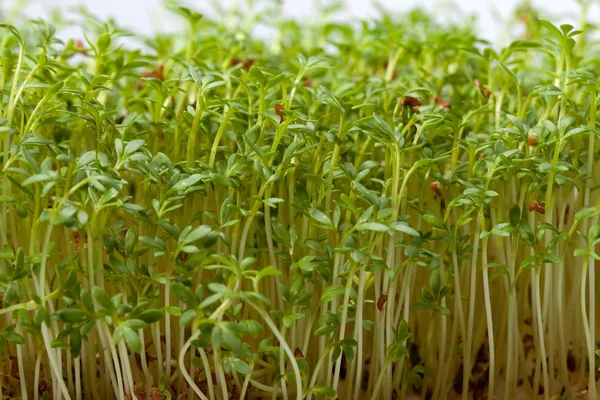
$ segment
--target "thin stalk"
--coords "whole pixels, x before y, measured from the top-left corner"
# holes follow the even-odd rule
[[[588,398],[591,400],[596,400],[597,398],[595,372],[595,343],[592,339],[591,333],[591,329],[587,314],[586,299],[587,276],[586,271],[589,267],[588,258],[584,257],[583,271],[582,275],[580,291],[580,305],[583,318],[584,331],[586,343],[587,354],[589,367],[588,380]]]
[[[467,330],[467,337],[465,355],[463,362],[463,391],[462,396],[463,400],[467,400],[469,389],[469,383],[471,375],[473,335],[473,326],[475,317],[476,285],[477,262],[479,247],[480,225],[476,223],[476,227],[473,235],[474,241],[470,274],[469,314]]]

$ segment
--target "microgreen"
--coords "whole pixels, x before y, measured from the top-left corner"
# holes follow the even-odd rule
[[[598,171],[598,59],[585,1],[581,31],[538,18],[536,9],[520,7],[515,24],[524,24],[524,35],[501,49],[479,39],[470,26],[441,24],[421,10],[396,18],[385,13],[362,24],[329,22],[337,7],[324,7],[322,23],[291,22],[281,18],[279,6],[231,9],[212,18],[170,1],[167,8],[183,21],[181,32],[144,37],[84,13],[84,36],[65,42],[57,32],[68,22],[23,21],[0,25],[0,350],[0,398],[107,399],[219,399],[242,398],[324,399],[467,398],[574,397],[584,388],[589,399],[596,399],[597,334],[595,265],[600,258],[600,204]],[[267,24],[277,36],[272,40],[254,38],[255,28]]]

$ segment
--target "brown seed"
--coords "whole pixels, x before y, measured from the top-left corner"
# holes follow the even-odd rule
[[[134,385],[134,393],[135,397],[139,400],[143,400],[146,398],[146,394],[144,390],[143,391],[143,387],[142,383],[139,383],[139,382]]]
[[[402,106],[416,107],[422,105],[422,101],[417,98],[409,96],[406,96],[400,100]]]
[[[443,195],[439,187],[439,182],[437,181],[435,181],[430,184],[430,187],[435,194],[435,195],[439,197],[443,197]]]
[[[382,311],[387,300],[388,296],[389,295],[383,294],[381,294],[377,302],[377,307],[379,311]]]
[[[249,58],[245,60],[240,59],[240,58],[235,57],[233,58],[232,58],[230,63],[230,67],[233,67],[241,64],[243,69],[247,72],[252,66],[255,62],[254,58]]]
[[[304,86],[307,87],[312,88],[313,86],[313,82],[311,78],[307,77],[306,77],[304,81]]]
[[[274,106],[275,111],[280,117],[280,123],[282,123],[285,119],[286,115],[285,114],[285,109],[281,104],[277,103],[276,102],[275,108]]]
[[[537,136],[534,132],[534,134],[530,135],[527,140],[529,146],[536,146],[537,144]]]
[[[436,96],[434,99],[435,103],[443,107],[444,108],[450,108],[452,107],[451,103],[447,101]]]
[[[153,387],[151,390],[151,400],[163,400],[163,397],[157,387]]]
[[[475,78],[474,83],[475,87],[487,98],[489,98],[491,94],[491,92],[483,86],[479,80]]]
[[[294,351],[294,355],[296,359],[304,359],[304,356],[301,350],[297,347],[296,347]]]
[[[254,65],[255,61],[253,58],[247,58],[243,63],[243,68],[246,72]]]
[[[75,41],[75,52],[79,54],[87,55],[87,50],[86,50],[84,42],[81,40],[79,39]]]
[[[540,202],[538,205],[538,207],[537,212],[541,214],[545,214],[545,202]]]
[[[538,206],[538,205],[537,201],[531,201],[528,207],[528,209],[530,212],[536,210]]]

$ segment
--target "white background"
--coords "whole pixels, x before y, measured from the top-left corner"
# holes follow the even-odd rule
[[[60,13],[68,13],[76,4],[83,4],[96,15],[101,18],[112,16],[121,24],[133,30],[145,33],[150,33],[157,30],[176,30],[181,22],[164,11],[161,0],[0,0],[1,7],[5,12],[17,4],[30,3],[24,8],[26,16],[33,17],[47,16],[51,8],[58,8]],[[496,43],[506,35],[503,28],[520,0],[441,0],[379,0],[389,10],[402,11],[417,7],[423,7],[435,13],[436,17],[456,20],[474,15],[477,17],[479,34],[485,38]],[[580,6],[576,0],[533,0],[533,5],[544,10],[545,16],[556,23],[570,22],[577,27],[580,19]],[[295,18],[310,18],[313,10],[313,0],[283,0],[286,15]],[[346,0],[345,18],[374,16],[371,0]],[[186,3],[197,11],[210,14],[211,0],[188,0]],[[599,8],[591,8],[590,19],[597,20],[600,13]],[[229,5],[236,0],[217,0],[221,4]]]

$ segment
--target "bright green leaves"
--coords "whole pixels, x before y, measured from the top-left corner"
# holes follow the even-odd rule
[[[342,114],[346,111],[345,110],[337,96],[334,95],[330,90],[323,86],[318,87],[322,91],[323,95],[323,102],[336,110],[340,113]]]
[[[203,179],[203,176],[200,174],[195,174],[181,180],[172,186],[170,190],[174,192],[180,192],[185,191],[189,188],[195,185]]]
[[[575,45],[575,41],[573,37],[583,32],[574,30],[573,26],[566,24],[560,25],[560,29],[558,28],[548,21],[543,19],[539,19],[539,23],[550,33],[551,37],[544,37],[547,41],[563,48],[566,53],[570,53]]]
[[[191,29],[193,29],[199,21],[203,18],[202,14],[188,8],[180,6],[170,6],[169,9],[172,12],[179,15],[187,20],[189,24]]]
[[[315,259],[315,256],[305,256],[292,265],[292,268],[296,268],[295,267],[299,268],[303,271],[308,272],[312,272],[317,264],[312,261]]]
[[[321,336],[333,333],[337,328],[340,321],[340,317],[336,314],[329,312],[325,312],[319,319],[318,323],[317,328],[313,333],[317,336]]]
[[[391,224],[391,228],[396,231],[402,233],[415,237],[419,237],[420,233],[405,222],[396,222]]]
[[[581,49],[574,46],[577,30],[536,20],[529,9],[526,39],[514,41],[501,51],[485,48],[470,29],[440,26],[419,13],[360,24],[330,23],[316,27],[276,20],[271,8],[260,15],[232,10],[222,22],[206,19],[199,13],[169,1],[171,10],[189,22],[185,35],[157,35],[147,39],[145,49],[122,48],[119,37],[129,35],[111,21],[91,24],[84,43],[59,44],[54,27],[37,20],[22,36],[13,26],[3,25],[3,90],[0,129],[4,181],[0,198],[1,241],[6,244],[0,253],[0,293],[11,325],[0,330],[0,344],[27,342],[43,328],[52,336],[46,348],[69,349],[71,356],[98,354],[103,366],[111,348],[162,357],[162,365],[147,368],[159,393],[166,397],[197,385],[210,387],[204,360],[191,350],[201,347],[215,372],[212,389],[229,390],[248,382],[246,396],[254,396],[262,384],[276,395],[353,396],[330,379],[319,383],[321,374],[335,375],[337,365],[359,362],[364,373],[386,370],[407,355],[410,326],[422,351],[415,350],[401,382],[388,383],[385,371],[382,386],[435,384],[439,393],[445,393],[436,378],[450,375],[438,358],[445,346],[465,350],[467,342],[453,308],[480,299],[463,290],[489,284],[493,320],[508,321],[503,315],[531,315],[532,304],[518,301],[516,313],[502,301],[533,288],[521,272],[557,264],[563,278],[548,273],[549,284],[581,282],[582,265],[598,259],[599,229],[596,219],[598,131],[594,130],[598,83],[592,71],[598,55],[585,42],[592,32],[582,35]],[[481,331],[501,340],[503,332],[482,329],[481,306],[470,317],[477,344],[489,349]],[[277,40],[266,44],[250,35],[254,22],[274,27]],[[464,281],[468,263],[474,264],[475,287]],[[482,265],[495,273],[486,283],[476,269]],[[28,347],[22,347],[26,365],[36,365]],[[560,317],[551,300],[543,314]],[[191,362],[195,369],[189,382],[183,372]],[[148,386],[147,376],[138,375],[134,384]],[[503,359],[490,371],[504,375]],[[58,374],[41,354],[47,373]],[[410,306],[410,321],[397,324]],[[130,358],[119,353],[125,373]],[[344,380],[360,386],[362,375]],[[429,331],[442,320],[447,330]],[[180,353],[191,334],[193,347]],[[172,360],[182,353],[182,366]],[[145,348],[144,340],[160,340]],[[388,357],[372,356],[385,349]],[[566,297],[580,295],[567,289]]]
[[[198,300],[196,296],[190,292],[190,290],[184,286],[178,283],[171,284],[171,289],[175,297],[180,301],[186,305],[190,307],[196,307],[198,304]]]
[[[104,53],[107,51],[111,44],[112,39],[110,35],[111,34],[109,34],[105,32],[100,35],[97,41],[97,45],[96,46],[99,53]]]
[[[311,291],[304,289],[306,283],[303,276],[297,276],[293,281],[291,287],[287,287],[283,285],[279,285],[279,289],[281,293],[282,297],[288,304],[293,305],[308,305],[310,300],[315,294]]]
[[[309,211],[310,216],[318,223],[325,226],[326,228],[330,228],[330,229],[334,227],[333,223],[329,216],[326,215],[326,214],[319,210],[315,208],[311,208]]]
[[[252,371],[252,367],[245,361],[241,359],[234,357],[229,357],[228,360],[230,364],[229,365],[229,369],[238,373],[242,375],[247,375],[251,373]]]
[[[25,343],[24,337],[15,331],[16,324],[12,324],[5,327],[0,330],[0,345],[4,345],[7,342],[11,342],[18,345],[21,345]]]
[[[440,272],[438,268],[434,269],[430,272],[429,282],[430,286],[430,287],[434,295],[438,294],[440,290],[441,286],[441,276]]]
[[[431,214],[423,214],[423,219],[429,223],[431,225],[437,230],[442,231],[448,231],[446,227],[443,222]]]
[[[111,299],[103,288],[95,287],[92,292],[93,293],[93,297],[97,305],[103,309],[107,312],[111,312],[115,307]]]
[[[140,320],[129,320],[122,324],[118,326],[114,331],[112,336],[112,340],[114,344],[118,344],[124,339],[127,345],[133,352],[140,353],[143,349],[141,341],[139,335],[138,330],[143,329],[146,325],[146,323]]]
[[[385,232],[389,231],[389,227],[381,223],[375,222],[365,222],[367,223],[360,224],[355,227],[359,231],[363,231],[365,230],[377,232]]]
[[[54,314],[55,317],[64,322],[72,324],[76,323],[80,323],[84,321],[88,318],[88,314],[82,310],[74,309],[70,309],[66,308],[66,309],[57,310]]]
[[[18,42],[22,44],[23,42],[22,37],[19,31],[15,26],[8,24],[0,24],[0,28],[4,28],[8,30],[18,41]]]
[[[209,247],[213,245],[217,239],[217,237],[209,226],[203,225],[194,229],[190,226],[186,227],[180,234],[177,243],[179,251],[191,254],[199,252],[200,248],[197,246],[204,247]]]
[[[327,386],[325,382],[322,382],[309,389],[309,392],[319,395],[326,396],[332,398],[337,398],[337,394],[335,390],[331,387]]]
[[[418,310],[433,310],[438,312],[443,315],[449,315],[450,313],[449,309],[441,305],[441,300],[451,291],[452,287],[449,285],[445,285],[442,280],[440,268],[434,268],[430,270],[429,277],[429,288],[423,287],[421,291],[421,300],[413,303],[412,307]]]
[[[572,254],[576,257],[590,257],[595,260],[600,260],[600,255],[595,251],[596,245],[600,243],[600,224],[591,224],[587,234],[580,232],[579,231],[579,235],[584,239],[586,244],[585,248],[576,248]]]
[[[114,169],[119,170],[126,166],[131,166],[136,163],[146,161],[150,159],[147,149],[145,149],[145,140],[141,139],[136,139],[129,142],[124,146],[123,142],[119,139],[115,139],[115,149],[117,160]]]
[[[397,329],[394,329],[394,340],[392,344],[386,349],[387,357],[392,361],[399,361],[409,353],[406,347],[405,343],[409,338],[411,336],[407,322],[405,320],[401,320]]]

